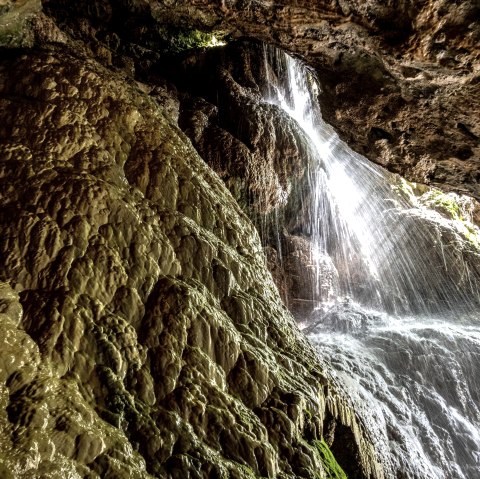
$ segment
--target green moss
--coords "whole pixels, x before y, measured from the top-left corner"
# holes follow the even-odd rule
[[[244,477],[255,479],[257,477],[255,473],[251,467],[245,465],[239,464],[235,466],[240,470]]]
[[[465,220],[464,215],[459,204],[457,195],[450,193],[447,194],[437,190],[432,189],[423,195],[421,198],[422,203],[429,208],[439,212],[441,214],[449,219],[458,220]]]
[[[396,191],[402,196],[406,199],[411,201],[415,196],[413,189],[410,183],[405,180],[404,178],[398,177],[398,181],[397,181],[391,185],[392,189]]]
[[[348,479],[345,473],[337,462],[333,454],[328,446],[324,440],[314,440],[312,444],[317,449],[320,454],[325,470],[328,479]]]
[[[404,178],[397,175],[391,175],[391,188],[399,194],[405,199],[413,206],[417,204],[419,197],[429,190],[427,186],[408,181]]]
[[[467,199],[454,193],[445,193],[436,189],[431,189],[420,197],[419,201],[426,207],[438,212],[444,217],[454,222],[455,228],[460,235],[473,247],[477,250],[480,249],[480,233],[477,227],[472,222],[471,202]]]
[[[179,53],[183,51],[201,48],[210,48],[226,44],[223,40],[224,35],[220,32],[206,32],[195,29],[191,29],[176,27],[166,27],[159,31],[161,36],[164,39],[168,53],[175,54]]]
[[[313,413],[310,409],[306,408],[304,411],[306,416],[309,420],[312,420],[314,414]]]
[[[457,226],[457,230],[463,237],[476,254],[480,253],[480,232],[478,228],[467,222],[461,222],[461,220]]]
[[[33,44],[33,38],[29,29],[29,22],[25,22],[21,23],[16,23],[12,25],[0,25],[0,47],[12,48],[21,47],[31,47]]]
[[[392,185],[392,189],[398,193],[414,207],[423,207],[429,210],[435,211],[448,220],[452,228],[476,250],[480,250],[480,231],[472,222],[472,202],[468,197],[452,193],[447,193],[438,189],[416,184],[408,181],[401,177],[395,176]]]

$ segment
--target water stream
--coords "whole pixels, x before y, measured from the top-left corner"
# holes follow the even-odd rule
[[[373,164],[351,150],[323,120],[316,98],[320,87],[315,78],[303,64],[277,49],[266,48],[265,53],[269,86],[265,100],[278,105],[296,121],[312,146],[315,158],[309,172],[309,239],[312,245],[312,260],[316,266],[315,296],[317,302],[313,312],[300,319],[307,333],[356,404],[357,409],[377,440],[377,446],[384,459],[388,477],[434,479],[478,479],[480,475],[480,265],[478,253],[479,230],[471,222],[468,199],[415,186]]]

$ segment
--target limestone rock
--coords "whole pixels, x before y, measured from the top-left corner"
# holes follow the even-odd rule
[[[356,150],[408,178],[479,197],[478,64],[478,4],[474,1],[391,2],[344,0],[319,2],[282,0],[278,2],[103,0],[73,2],[62,0],[0,1],[0,44],[3,48],[0,66],[0,282],[0,319],[5,338],[0,353],[0,398],[1,402],[0,473],[7,477],[312,477],[325,475],[316,441],[322,438],[351,477],[382,477],[383,473],[363,428],[278,299],[256,231],[237,203],[269,219],[264,223],[271,265],[280,257],[271,247],[291,241],[289,252],[307,262],[309,246],[294,238],[304,236],[302,212],[285,198],[292,189],[301,190],[306,158],[301,139],[273,106],[258,108],[255,100],[264,84],[245,68],[246,55],[224,65],[220,77],[227,93],[223,110],[211,92],[186,96],[165,80],[181,49],[204,45],[204,31],[235,37],[244,35],[277,44],[304,58],[319,73],[323,87],[320,97],[327,118]],[[285,206],[287,234],[272,240],[270,230],[280,205]],[[285,172],[275,150],[279,137],[293,160]],[[202,162],[177,122],[220,177]],[[279,286],[288,281],[284,270],[275,269]],[[249,113],[242,126],[235,122]],[[187,66],[195,56],[185,55]]]
[[[223,49],[213,49],[187,56],[177,63],[172,63],[171,72],[168,77],[182,93],[179,125],[190,138],[193,144],[202,157],[222,178],[238,202],[254,218],[260,218],[287,206],[291,192],[305,175],[312,157],[308,141],[295,122],[277,105],[264,101],[271,86],[268,76],[276,75],[265,58],[267,51],[259,42],[236,42]]]
[[[269,272],[255,228],[227,190],[221,179],[204,163],[175,123],[175,98],[167,102],[164,95],[147,95],[155,89],[137,84],[122,71],[116,72],[58,45],[45,50],[9,51],[0,64],[1,140],[0,281],[2,336],[0,383],[2,433],[0,437],[0,469],[6,477],[192,477],[325,477],[322,456],[313,442],[328,435],[328,445],[358,477],[383,478],[383,470],[363,429],[333,381],[324,374],[319,359],[281,302]]]

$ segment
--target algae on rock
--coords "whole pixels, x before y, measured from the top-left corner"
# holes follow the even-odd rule
[[[338,464],[335,458],[330,449],[324,440],[319,441],[313,441],[313,445],[317,448],[320,453],[322,457],[322,461],[325,466],[327,477],[330,479],[347,479],[346,475],[342,469]]]

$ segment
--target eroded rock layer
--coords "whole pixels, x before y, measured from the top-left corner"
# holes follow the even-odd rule
[[[216,174],[200,158],[189,141],[170,119],[173,103],[148,96],[143,90],[154,90],[105,68],[94,60],[76,56],[58,47],[45,50],[5,51],[0,68],[1,139],[1,316],[2,340],[0,378],[2,413],[0,464],[3,477],[285,477],[324,477],[329,466],[325,449],[329,445],[351,477],[382,477],[383,472],[356,418],[319,366],[318,358],[297,329],[273,285],[255,229]]]

